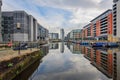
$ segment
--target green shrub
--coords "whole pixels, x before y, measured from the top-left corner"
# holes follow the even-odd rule
[[[9,63],[8,66],[9,67],[13,67],[13,63]]]

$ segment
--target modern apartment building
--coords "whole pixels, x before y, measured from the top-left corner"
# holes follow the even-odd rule
[[[81,33],[83,40],[93,40],[94,39],[93,34],[93,29],[92,24],[87,24],[89,25],[84,26],[82,30],[82,35]]]
[[[110,9],[106,11],[92,20],[91,21],[91,28],[94,30],[90,32],[94,32],[92,33],[93,35],[91,36],[95,37],[96,40],[103,40],[112,41],[113,27],[112,22],[113,24],[112,10]]]
[[[0,42],[2,42],[3,41],[2,36],[2,31],[1,20],[2,20],[1,16],[1,12],[2,0],[0,0]]]
[[[64,30],[65,29],[60,29],[60,38],[63,42],[64,38],[64,33],[65,35]]]
[[[38,25],[36,24],[38,24],[36,19],[31,15],[29,15],[28,20],[29,23],[28,28],[28,41],[37,41],[37,34],[38,28],[37,30]]]
[[[49,36],[49,31],[38,23],[37,26],[37,39],[40,40],[47,40]]]
[[[68,33],[66,37],[67,37],[67,41],[70,41],[71,40],[71,36],[72,32],[71,34],[72,31]]]
[[[14,31],[13,33],[14,29],[14,24],[13,13],[11,12],[4,13],[3,11],[2,16],[2,31],[3,41],[8,41],[13,40],[13,35]],[[3,16],[6,15],[8,16]]]
[[[68,33],[67,38],[71,40],[76,40],[77,41],[82,39],[81,33],[82,35],[82,30],[80,29],[74,29],[76,30],[72,30],[72,31]]]
[[[108,10],[104,12],[92,20],[90,21],[91,22],[82,28],[84,29],[80,30],[81,29],[74,30],[68,33],[67,38],[67,39],[71,40],[72,39],[77,40],[81,40],[88,41],[92,40],[97,41],[95,40],[100,41],[111,41],[109,42],[114,41],[113,32],[114,34],[116,30],[113,28],[113,14],[111,9],[108,9]]]
[[[113,34],[115,38],[116,36],[119,41],[120,39],[120,31],[119,33],[120,29],[120,0],[113,0],[114,3],[113,8]]]
[[[59,34],[57,33],[49,33],[49,40],[59,39]]]
[[[39,28],[39,26],[36,19],[31,15],[28,14],[24,11],[8,11],[6,12],[2,12],[2,29],[3,35],[2,33],[3,37],[3,40],[6,41],[12,41],[10,40],[15,41],[37,41],[39,38],[38,30],[40,33],[41,36],[48,37],[48,30],[42,27],[40,30],[41,30],[40,32],[38,28]]]
[[[69,41],[70,39],[70,32],[69,32],[66,37],[66,40]]]
[[[28,37],[29,27],[29,16],[26,12],[22,11],[12,11],[10,12],[2,12],[2,24],[3,30],[2,28],[3,34],[3,40],[6,41],[11,41],[9,40],[16,41],[28,41]]]
[[[73,33],[73,39],[76,40],[81,40],[81,29],[77,29],[72,31]]]

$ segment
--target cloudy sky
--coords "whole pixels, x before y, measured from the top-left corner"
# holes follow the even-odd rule
[[[51,31],[49,32],[59,32],[60,28],[64,28],[66,33],[67,33],[73,29],[80,29],[84,26],[88,24],[90,20],[101,14],[103,12],[108,9],[111,9],[112,7],[112,0],[3,0],[2,12],[3,11],[8,11],[19,10],[23,10],[32,15],[37,19],[39,23],[45,27]]]

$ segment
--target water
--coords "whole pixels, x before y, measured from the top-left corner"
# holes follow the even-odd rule
[[[120,75],[119,77],[120,71],[120,49],[104,49],[106,48],[98,49],[94,49],[90,47],[80,46],[79,44],[63,43],[51,43],[51,44],[43,46],[43,50],[46,55],[38,65],[40,65],[36,68],[37,69],[31,72],[33,73],[26,78],[29,80],[120,80]],[[20,78],[15,80],[27,80],[23,78],[26,75],[22,76],[19,75],[18,78]],[[21,73],[24,74],[25,72]],[[31,70],[30,67],[29,69]],[[33,64],[32,66],[34,66]]]

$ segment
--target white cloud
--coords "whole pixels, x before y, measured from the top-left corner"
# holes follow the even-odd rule
[[[79,28],[79,29],[83,27],[84,25],[88,24],[90,20],[96,17],[106,10],[110,8],[112,8],[112,0],[31,0],[33,1],[26,0],[23,2],[22,2],[23,0],[20,1],[23,3],[19,3],[22,5],[14,4],[15,5],[11,4],[17,2],[16,0],[6,0],[6,1],[4,0],[3,6],[3,10],[18,10],[16,9],[24,10],[31,14],[37,18],[38,22],[50,30],[50,32],[59,32],[59,29],[65,27],[65,31],[68,32],[73,29]],[[70,18],[66,20],[64,16],[66,14],[62,14],[55,12],[50,12],[45,16],[40,15],[38,8],[36,8],[36,4],[38,6],[54,8],[59,9],[63,9],[65,11],[69,11],[71,13]],[[28,9],[23,6],[26,1],[29,5],[29,9]]]
[[[67,9],[80,8],[80,7],[83,8],[94,8],[97,4],[98,3],[102,0],[73,0],[75,1],[71,0],[36,0],[33,2],[39,5],[46,6],[54,7],[55,9],[56,7],[59,8]]]
[[[73,29],[79,25],[82,25],[80,26],[79,27],[79,28],[84,27],[82,26],[87,24],[85,23],[89,23],[89,21],[96,17],[106,10],[112,8],[112,0],[106,0],[108,1],[104,0],[73,0],[75,1],[71,0],[35,0],[36,4],[44,6],[46,6],[50,7],[63,9],[67,11],[69,11],[74,15],[72,15],[70,20],[68,20],[68,24],[70,24],[69,30],[70,32],[70,27]],[[72,25],[74,26],[71,26]],[[68,29],[67,30],[68,32]]]

